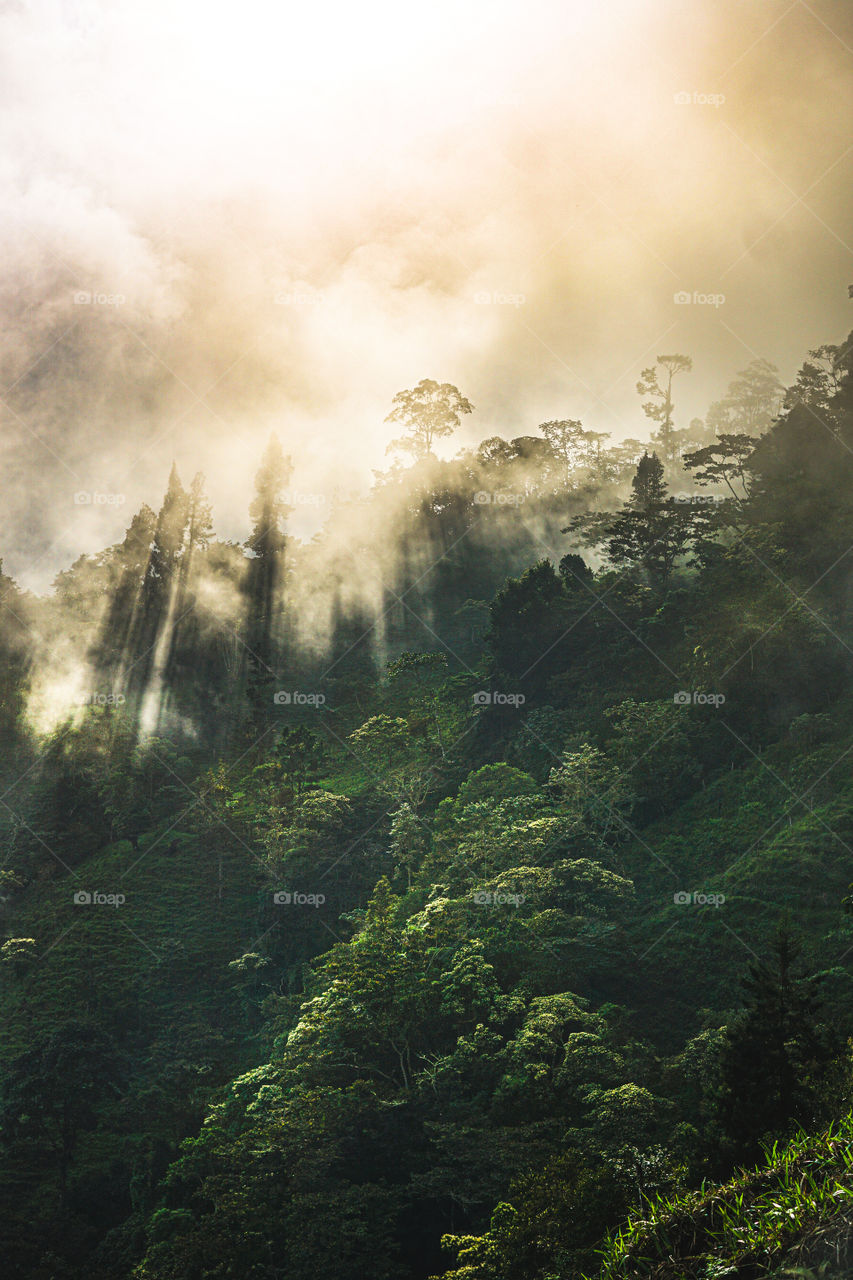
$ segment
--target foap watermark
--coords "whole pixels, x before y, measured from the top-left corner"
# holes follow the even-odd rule
[[[78,890],[73,893],[73,904],[77,906],[84,905],[106,905],[118,908],[126,902],[125,894],[106,893],[99,891]]]
[[[285,504],[291,506],[318,506],[322,505],[326,502],[326,498],[325,494],[318,493],[299,490],[287,490],[282,495],[282,499]]]
[[[474,302],[478,305],[498,305],[520,307],[526,303],[526,295],[519,293],[511,293],[498,290],[493,291],[481,290],[474,294]]]
[[[722,894],[696,892],[678,891],[673,894],[674,905],[685,905],[712,906],[717,909],[726,902],[726,896]]]
[[[723,705],[726,700],[724,695],[720,693],[710,693],[698,691],[682,691],[676,692],[673,696],[673,703],[678,706],[699,705],[708,705],[717,708]]]
[[[122,506],[126,501],[126,495],[122,493],[79,491],[74,494],[74,505],[91,505]]]
[[[310,906],[316,908],[323,905],[326,899],[324,894],[310,894],[287,891],[277,891],[272,894],[274,905],[303,906]]]
[[[522,894],[493,891],[475,891],[472,896],[475,904],[485,906],[495,906],[506,905],[518,907],[526,901],[526,895]]]
[[[717,494],[708,494],[681,492],[672,495],[675,501],[681,503],[688,503],[700,505],[710,505],[722,503],[726,501],[725,495]]]
[[[308,306],[321,305],[326,301],[323,294],[315,290],[303,288],[278,291],[274,299],[276,305],[287,306]]]
[[[526,502],[526,495],[521,493],[478,491],[474,496],[474,502],[478,505],[518,506]]]
[[[126,300],[125,294],[109,294],[101,292],[81,291],[74,292],[74,305],[106,306],[120,306],[125,304]]]
[[[507,705],[505,706],[521,707],[526,701],[525,695],[518,693],[509,693],[485,691],[481,690],[473,694],[473,702],[475,707],[496,706]]]
[[[126,698],[124,694],[120,693],[97,691],[92,692],[82,695],[76,700],[78,706],[121,706],[126,702]]]
[[[683,290],[675,292],[672,299],[676,305],[703,305],[718,308],[726,303],[726,295],[719,293],[705,293],[695,290],[691,292]]]
[[[711,106],[715,108],[721,107],[726,101],[725,95],[720,93],[708,93],[697,91],[679,91],[674,96],[675,105],[692,105]]]
[[[273,702],[277,705],[286,705],[319,707],[325,704],[326,696],[320,693],[312,693],[297,691],[278,690],[273,694]]]

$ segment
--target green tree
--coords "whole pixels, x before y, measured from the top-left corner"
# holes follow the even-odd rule
[[[281,765],[286,781],[296,800],[306,788],[316,785],[328,760],[328,748],[322,737],[303,725],[289,727],[282,732],[275,746],[274,757]]]
[[[479,1236],[446,1234],[442,1239],[443,1248],[455,1254],[453,1269],[442,1273],[443,1280],[544,1280],[555,1275],[575,1277],[582,1269],[592,1274],[597,1262],[595,1248],[610,1226],[624,1214],[629,1202],[615,1169],[575,1149],[548,1158],[543,1167],[517,1175],[508,1190],[507,1200],[498,1204],[491,1215],[488,1230]]]
[[[410,803],[404,801],[391,816],[389,850],[394,860],[395,868],[405,868],[407,879],[407,887],[411,888],[412,872],[422,864],[431,846],[431,836],[428,824],[418,816]]]
[[[70,1021],[39,1039],[37,1043],[11,1063],[6,1074],[2,1110],[2,1137],[5,1144],[16,1150],[30,1146],[44,1155],[56,1173],[61,1205],[67,1204],[68,1177],[82,1134],[97,1127],[99,1113],[113,1096],[117,1096],[127,1068],[110,1037],[98,1027],[87,1023]]]
[[[560,765],[551,771],[548,783],[576,834],[584,833],[597,842],[614,842],[624,839],[627,828],[625,818],[636,801],[630,780],[625,772],[599,749],[585,742],[578,750],[563,753]]]
[[[667,487],[664,477],[664,467],[655,453],[644,453],[637,466],[636,472],[632,479],[632,495],[629,502],[636,511],[647,512],[655,511],[667,498]]]
[[[815,1118],[816,1104],[830,1064],[841,1048],[823,1020],[817,980],[797,972],[802,949],[784,924],[774,935],[768,960],[751,962],[742,983],[746,1007],[726,1029],[721,1046],[717,1115],[723,1138],[723,1151],[740,1162],[757,1158],[762,1138],[783,1136],[796,1124],[807,1124]]]
[[[668,495],[663,466],[656,454],[643,454],[632,481],[633,495],[619,513],[586,513],[576,517],[562,531],[578,536],[585,546],[603,547],[609,560],[616,568],[637,567],[643,570],[655,585],[664,589],[679,558],[685,555],[696,536],[699,520],[688,504],[675,502]]]
[[[370,718],[348,737],[356,757],[364,764],[379,790],[398,801],[407,803],[417,812],[432,786],[435,752],[423,738],[413,734],[406,718],[380,714]]]
[[[701,772],[690,734],[690,718],[672,700],[655,702],[638,702],[633,699],[627,699],[604,712],[617,732],[607,745],[610,758],[618,768],[621,787],[630,792],[635,803],[643,803],[646,813],[663,811],[673,807],[693,789]]]

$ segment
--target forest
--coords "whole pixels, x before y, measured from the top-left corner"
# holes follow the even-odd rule
[[[301,491],[275,434],[259,459],[242,542],[218,537],[203,474],[169,474],[164,496],[130,515],[122,541],[76,560],[39,596],[2,574],[0,697],[1,910],[0,1133],[4,1275],[18,1280],[686,1280],[787,1276],[839,1278],[853,1273],[853,870],[853,340],[811,350],[788,387],[767,358],[750,360],[701,419],[684,420],[680,397],[694,367],[688,354],[660,355],[637,376],[636,437],[616,441],[573,418],[518,424],[527,433],[460,448],[455,436],[475,408],[454,384],[426,379],[394,396],[387,415],[388,461],[366,493]],[[323,508],[314,537],[290,532],[295,508]]]

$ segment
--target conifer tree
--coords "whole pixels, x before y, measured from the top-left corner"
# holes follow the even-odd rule
[[[759,1156],[761,1138],[783,1136],[794,1124],[810,1122],[815,1112],[818,1085],[839,1049],[832,1032],[822,1022],[817,980],[798,973],[801,948],[784,923],[775,933],[768,961],[752,961],[742,982],[746,1006],[726,1030],[721,1053],[717,1115],[723,1138],[723,1149],[736,1161],[751,1161]]]
[[[262,688],[274,680],[281,655],[280,651],[286,566],[286,521],[292,509],[287,500],[286,488],[292,473],[292,460],[285,456],[277,437],[271,436],[256,474],[255,495],[250,506],[252,529],[246,545],[250,560],[246,583],[248,599],[247,615],[247,693],[256,718],[262,704]]]

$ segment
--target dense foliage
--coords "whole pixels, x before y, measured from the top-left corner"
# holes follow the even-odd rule
[[[291,464],[273,439],[261,463],[245,546],[217,541],[200,474],[187,492],[174,469],[161,510],[136,513],[122,543],[59,574],[53,596],[34,600],[3,578],[2,766],[2,1207],[7,1275],[49,1280],[339,1280],[536,1280],[767,1274],[797,1249],[811,1261],[850,1221],[849,1122],[818,1132],[848,1113],[853,922],[845,904],[851,874],[853,385],[849,348],[821,347],[786,392],[767,361],[754,361],[701,423],[679,430],[674,398],[690,359],[663,355],[639,382],[653,438],[612,446],[571,418],[440,461],[431,450],[472,408],[455,387],[427,380],[396,397],[388,420],[405,429],[391,448],[414,459],[379,475],[370,499],[340,504],[311,544],[289,538]],[[71,652],[89,704],[57,712],[49,678]]]

